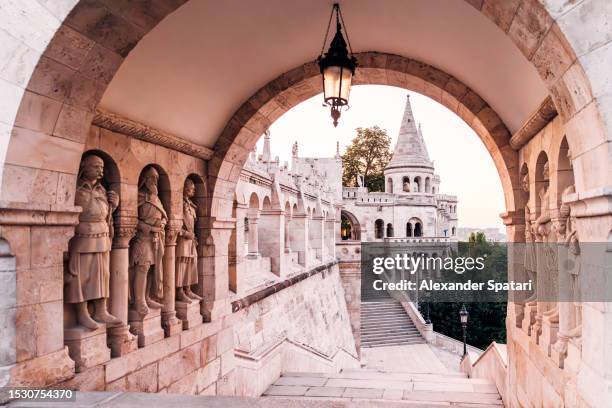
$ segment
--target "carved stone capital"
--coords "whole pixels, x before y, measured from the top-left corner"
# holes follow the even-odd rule
[[[182,228],[183,222],[182,220],[178,220],[170,220],[167,225],[166,229],[165,238],[165,246],[172,246],[176,245],[176,242],[178,235]]]
[[[136,228],[138,220],[135,216],[121,215],[114,218],[114,229],[113,248],[127,248],[131,239],[133,238],[136,233]]]

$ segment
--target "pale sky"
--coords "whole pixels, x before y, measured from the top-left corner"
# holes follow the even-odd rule
[[[340,142],[341,155],[356,135],[355,128],[377,125],[386,130],[391,137],[394,148],[402,117],[407,93],[411,94],[411,102],[416,122],[422,124],[423,135],[431,158],[434,162],[435,172],[441,176],[440,192],[459,196],[458,215],[460,227],[503,227],[499,214],[505,212],[502,187],[493,162],[484,145],[473,130],[462,121],[459,117],[442,105],[423,95],[395,87],[375,85],[361,85],[352,87],[350,98],[351,109],[343,111],[337,128],[333,127],[328,108],[322,106],[322,95],[318,95],[298,105],[279,118],[270,128],[272,157],[279,156],[281,162],[290,161],[292,143],[298,141],[300,157],[332,157],[335,153],[336,141]],[[263,137],[258,143],[258,152],[262,151]]]

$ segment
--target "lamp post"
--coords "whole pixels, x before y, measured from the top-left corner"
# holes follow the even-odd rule
[[[333,6],[320,55],[318,61],[323,82],[324,100],[324,105],[331,107],[331,114],[333,121],[334,127],[336,127],[341,114],[342,107],[348,106],[348,102],[352,78],[355,72],[357,66],[357,62],[353,54],[345,24],[340,9],[339,4],[335,3]],[[336,16],[336,32],[326,53],[324,51],[327,40],[332,19],[335,12]],[[346,37],[348,41],[348,50],[347,45],[342,33],[343,26],[346,33]]]
[[[461,309],[459,313],[460,317],[460,321],[462,326],[463,334],[463,357],[465,357],[467,353],[466,340],[466,333],[469,314],[465,306],[465,304],[463,304]]]

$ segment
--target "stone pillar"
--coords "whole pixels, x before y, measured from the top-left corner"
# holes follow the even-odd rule
[[[287,214],[285,214],[284,233],[284,251],[287,255],[291,253],[291,242],[290,235],[289,231],[291,222],[291,216]]]
[[[284,248],[285,220],[284,211],[280,210],[262,210],[259,221],[259,232],[260,236],[259,245],[259,251],[263,257],[270,257],[271,265],[271,271],[280,277],[283,270],[286,274],[286,268],[284,268]]]
[[[221,220],[213,218],[209,218],[204,221],[201,236],[205,237],[201,246],[203,256],[201,264],[199,266],[199,283],[201,286],[201,293],[204,299],[201,305],[203,317],[205,322],[217,320],[230,313],[231,313],[231,306],[229,301],[228,268],[229,241],[232,231],[235,227],[235,219],[225,219]]]
[[[162,324],[166,338],[172,336],[182,331],[182,322],[176,316],[176,306],[175,302],[176,290],[176,283],[175,279],[176,267],[176,258],[175,254],[176,246],[176,240],[179,232],[182,226],[182,220],[170,220],[167,226],[165,238],[165,247],[163,259],[164,286],[163,293]]]
[[[524,268],[525,232],[524,210],[500,214],[506,228],[507,240],[508,244],[507,249],[508,261],[507,265],[508,271],[508,279],[523,282],[527,282],[526,273]],[[522,298],[509,298],[508,303],[507,315],[509,323],[516,327],[521,327],[524,314],[524,299]]]
[[[112,248],[110,255],[110,288],[109,309],[111,314],[121,320],[122,325],[108,328],[107,337],[108,346],[111,348],[111,357],[119,357],[137,349],[137,338],[130,333],[128,324],[129,294],[129,243],[135,234],[136,230],[137,220],[136,215],[131,215],[123,214],[116,217],[114,223],[114,236]]]
[[[315,253],[317,259],[323,261],[324,243],[324,225],[325,221],[324,217],[319,215],[313,216],[311,221],[310,242],[310,246]]]
[[[336,220],[331,216],[325,220],[325,231],[324,240],[326,251],[326,255],[325,259],[334,258],[335,254],[336,234]]]
[[[294,214],[290,223],[291,227],[289,232],[291,249],[298,254],[298,263],[303,266],[306,266],[306,261],[309,237],[309,228],[308,216],[305,214]]]
[[[235,208],[236,220],[236,227],[232,235],[233,242],[230,242],[229,261],[229,288],[236,293],[238,293],[241,280],[244,276],[245,258],[247,251],[245,247],[246,238],[245,229],[245,224],[244,220],[246,215],[247,207],[241,204],[237,204]]]
[[[259,247],[259,239],[258,224],[259,214],[248,214],[248,228],[249,226],[248,235],[248,252],[247,257],[250,259],[255,259],[259,258],[260,254]]]

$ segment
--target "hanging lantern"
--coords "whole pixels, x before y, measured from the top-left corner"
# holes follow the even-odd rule
[[[339,4],[335,3],[333,7],[322,48],[318,61],[323,81],[324,105],[330,106],[334,126],[336,127],[341,114],[341,108],[348,105],[349,95],[353,75],[357,66],[357,62],[353,54],[345,24],[341,14]],[[336,32],[330,44],[328,51],[324,54],[324,50],[334,12],[336,16]],[[347,34],[348,46],[342,34],[342,26]]]

